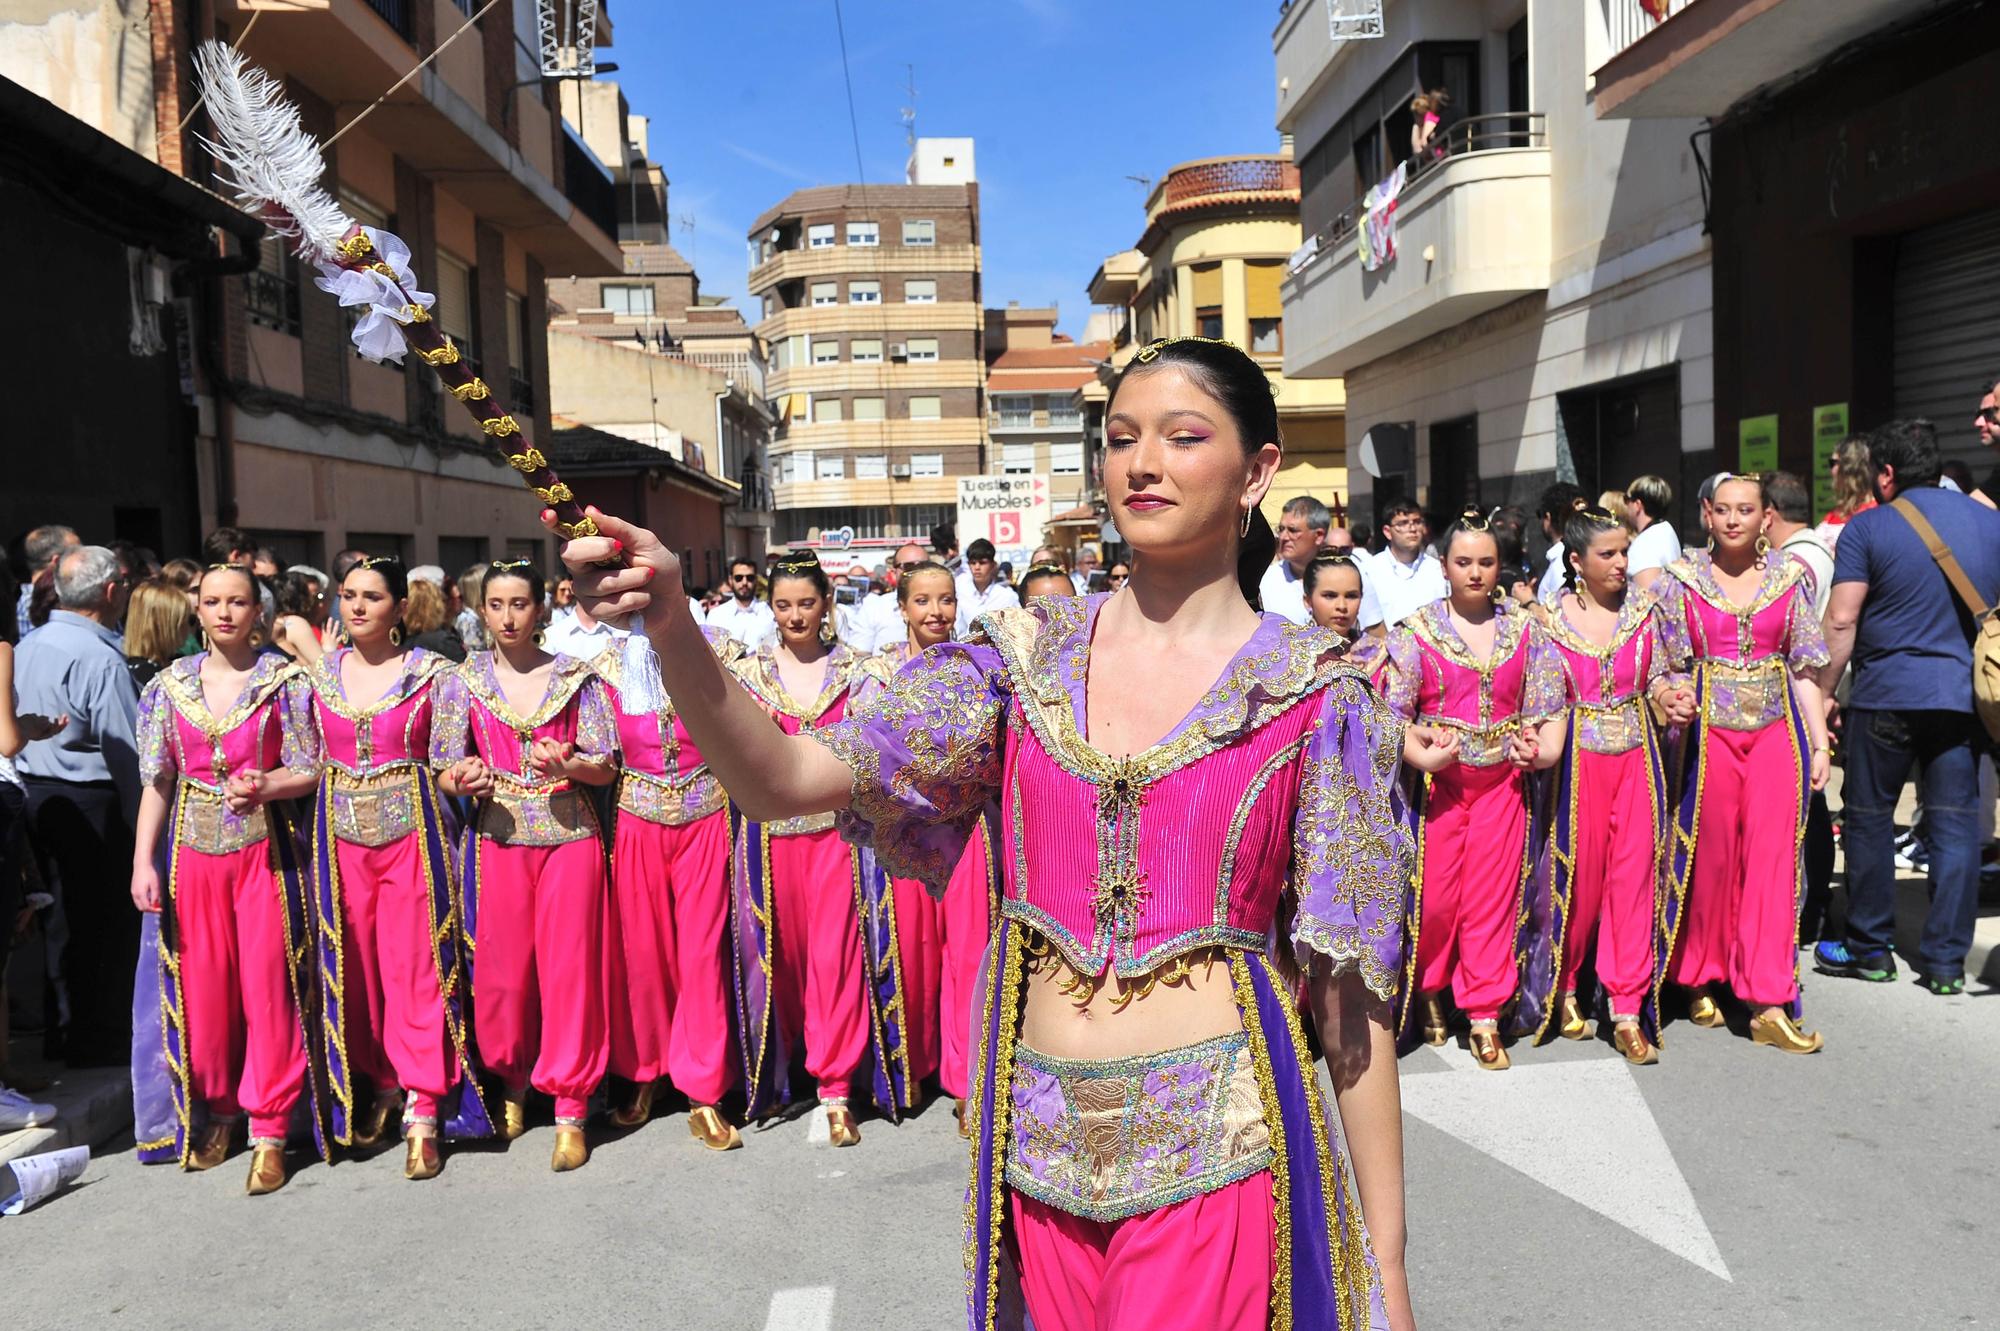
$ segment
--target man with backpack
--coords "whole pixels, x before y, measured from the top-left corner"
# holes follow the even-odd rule
[[[1918,982],[1935,995],[1960,994],[1977,911],[1981,845],[1977,763],[2000,732],[2000,628],[1990,610],[2000,596],[2000,513],[1938,485],[1941,466],[1934,426],[1927,420],[1890,421],[1869,438],[1877,507],[1854,515],[1838,543],[1825,631],[1831,658],[1819,681],[1828,698],[1851,658],[1855,670],[1845,714],[1844,835],[1848,882],[1847,940],[1818,945],[1814,964],[1821,972],[1880,982],[1894,979],[1895,874],[1892,816],[1903,785],[1915,768],[1926,813],[1931,896],[1917,957]]]

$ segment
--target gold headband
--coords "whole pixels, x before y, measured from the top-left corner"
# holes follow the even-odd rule
[[[1135,363],[1146,364],[1156,359],[1166,347],[1181,343],[1195,343],[1223,347],[1240,352],[1242,349],[1236,344],[1228,340],[1190,335],[1157,339],[1147,344],[1134,357]]]
[[[1468,507],[1462,510],[1455,525],[1462,531],[1473,533],[1490,533],[1490,519],[1478,509]]]
[[[524,569],[531,569],[533,565],[532,561],[525,559],[496,561],[489,565],[489,571]]]

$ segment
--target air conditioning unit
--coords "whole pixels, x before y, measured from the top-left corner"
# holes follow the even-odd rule
[[[892,361],[907,361],[908,357],[907,343],[892,343],[889,347],[889,356]]]
[[[911,475],[911,465],[907,463],[894,463],[890,469],[890,473],[893,478],[908,479]]]

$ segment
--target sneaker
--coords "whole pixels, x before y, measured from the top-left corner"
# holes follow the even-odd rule
[[[1965,982],[1962,976],[1950,978],[1921,974],[1916,979],[1917,984],[1935,996],[1955,996],[1963,994],[1965,989]]]
[[[1895,863],[1902,871],[1921,872],[1928,870],[1929,859],[1927,849],[1919,842],[1912,839],[1906,847],[1897,849],[1894,858]]]
[[[1828,941],[1817,944],[1813,952],[1815,972],[1835,977],[1853,978],[1876,983],[1885,983],[1895,979],[1897,972],[1893,955],[1886,951],[1858,954],[1851,951],[1843,941]]]
[[[39,1127],[54,1120],[58,1114],[54,1105],[31,1101],[17,1091],[0,1086],[0,1131],[11,1131]]]

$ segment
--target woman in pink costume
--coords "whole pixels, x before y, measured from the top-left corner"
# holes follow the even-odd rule
[[[290,659],[251,646],[261,603],[247,568],[210,568],[197,584],[197,610],[209,649],[176,661],[151,681],[140,702],[137,739],[143,782],[130,893],[141,911],[160,912],[159,974],[164,1063],[134,1066],[135,1084],[169,1077],[177,1122],[173,1139],[140,1142],[142,1160],[177,1158],[185,1169],[209,1169],[224,1161],[246,1111],[253,1151],[246,1188],[252,1196],[276,1191],[287,1181],[284,1139],[309,1073],[302,1017],[308,1005],[306,888],[292,829],[280,802],[304,795],[315,783],[309,689]]]
[[[1442,993],[1447,987],[1471,1024],[1470,1045],[1480,1067],[1497,1071],[1511,1066],[1498,1024],[1521,986],[1516,936],[1532,860],[1526,773],[1554,765],[1561,755],[1562,676],[1557,658],[1535,618],[1495,594],[1499,570],[1498,545],[1479,510],[1469,508],[1439,541],[1450,593],[1392,629],[1388,641],[1387,698],[1394,709],[1419,724],[1407,756],[1428,775],[1420,825],[1419,866],[1408,925],[1412,938],[1405,984],[1405,1030],[1410,1009],[1420,1010],[1423,1037],[1435,1045],[1447,1038]]]
[[[1379,686],[1387,663],[1386,639],[1357,626],[1364,599],[1363,575],[1353,555],[1327,551],[1310,560],[1304,576],[1305,602],[1316,624],[1337,634],[1343,641],[1342,655]]]
[[[1686,734],[1669,878],[1688,903],[1669,978],[1693,991],[1689,1015],[1698,1026],[1720,1026],[1725,1019],[1708,987],[1723,982],[1752,1012],[1751,1040],[1790,1053],[1817,1053],[1824,1040],[1799,1028],[1796,929],[1803,888],[1801,845],[1810,791],[1824,788],[1830,763],[1822,699],[1813,674],[1828,658],[1803,565],[1772,552],[1762,533],[1766,505],[1758,477],[1728,475],[1704,508],[1712,545],[1669,565],[1659,591],[1670,652],[1692,665],[1698,710]]]
[[[1681,900],[1663,891],[1660,858],[1668,836],[1669,803],[1662,733],[1647,700],[1672,725],[1685,724],[1693,715],[1693,695],[1685,680],[1670,674],[1652,590],[1628,590],[1626,570],[1630,533],[1616,517],[1578,501],[1562,532],[1567,565],[1564,588],[1547,608],[1546,627],[1563,667],[1569,727],[1556,775],[1549,855],[1555,898],[1561,903],[1555,960],[1561,1002],[1552,1019],[1562,1037],[1581,1041],[1593,1033],[1578,996],[1579,975],[1588,961],[1605,993],[1616,1046],[1629,1062],[1643,1065],[1657,1062],[1658,992]]]
[[[608,898],[604,849],[592,803],[580,786],[609,784],[615,774],[616,720],[602,684],[584,661],[546,654],[537,643],[544,581],[526,560],[490,564],[481,582],[481,617],[495,648],[475,653],[436,685],[431,758],[444,792],[478,799],[476,822],[464,839],[461,904],[474,953],[473,998],[475,1040],[481,1062],[505,1087],[500,1135],[511,1141],[525,1132],[525,1094],[530,1085],[555,1099],[556,1133],[550,1167],[559,1172],[579,1168],[588,1158],[584,1129],[588,1098],[605,1076],[609,1053],[605,941]]]
[[[763,1116],[788,1099],[790,1050],[801,1045],[835,1147],[854,1146],[861,1138],[848,1098],[874,1043],[878,1073],[890,1086],[876,1093],[891,1113],[913,1106],[917,1086],[909,1063],[908,1019],[902,1003],[893,898],[870,904],[869,882],[876,868],[840,838],[830,812],[771,820],[750,818],[741,825],[735,855],[737,950],[741,992],[746,1088],[752,1116]],[[832,639],[832,587],[810,551],[781,558],[770,573],[768,596],[778,627],[779,643],[733,664],[734,675],[784,735],[796,735],[841,721],[863,679],[863,658]],[[876,925],[871,939],[863,922]]]
[[[619,1127],[635,1128],[648,1121],[659,1086],[669,1079],[690,1101],[690,1134],[713,1150],[741,1147],[741,1133],[723,1117],[717,1105],[738,1079],[731,1044],[730,983],[724,944],[729,908],[729,820],[726,794],[708,768],[670,699],[655,713],[627,712],[619,692],[624,654],[608,648],[591,663],[608,688],[617,716],[620,774],[610,871],[615,941],[612,952],[610,1071],[635,1085],[633,1098],[611,1114]],[[734,660],[742,651],[735,639],[712,629],[707,636],[722,660]]]
[[[446,657],[404,644],[401,617],[408,589],[405,569],[394,558],[371,558],[352,567],[338,589],[346,642],[323,655],[307,675],[313,689],[322,779],[316,805],[312,863],[322,1015],[314,1048],[329,1086],[332,1136],[343,1145],[372,1146],[381,1140],[400,1101],[407,1178],[434,1178],[441,1168],[440,1137],[485,1136],[490,1130],[469,1055],[463,1009],[467,959],[458,920],[450,838],[429,764],[434,683],[453,667]]]
[[[1400,1112],[1389,1010],[1401,957],[1400,901],[1411,866],[1395,779],[1403,729],[1321,632],[1255,613],[1249,603],[1275,544],[1257,509],[1281,460],[1276,409],[1264,371],[1232,345],[1181,338],[1141,348],[1110,393],[1105,481],[1121,532],[1140,555],[1128,585],[1116,594],[1050,598],[981,618],[971,642],[939,645],[909,664],[871,705],[804,738],[775,733],[717,670],[682,599],[677,561],[657,537],[612,518],[565,550],[582,598],[610,614],[643,613],[668,683],[732,795],[751,817],[777,819],[841,808],[896,872],[942,885],[988,803],[999,805],[1007,890],[981,994],[966,1246],[968,1325],[1065,1331],[1152,1326],[1225,1330],[1413,1327],[1403,1263]],[[1338,1103],[1338,1131],[1311,1062],[1295,994],[1305,971]],[[636,567],[599,569],[618,540]]]

